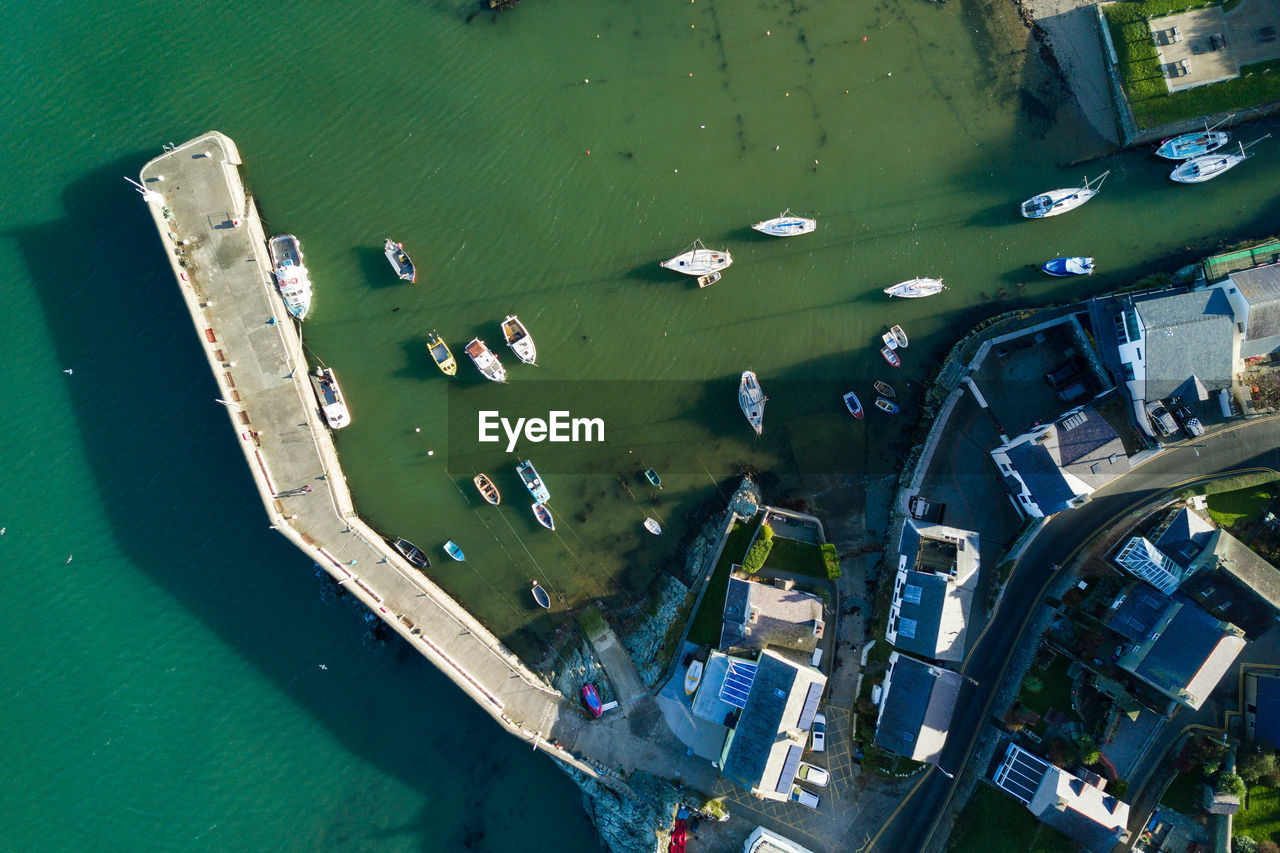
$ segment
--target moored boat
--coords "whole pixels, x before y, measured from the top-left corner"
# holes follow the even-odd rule
[[[878,397],[875,403],[876,408],[889,414],[897,414],[900,410],[898,406],[892,402],[882,397]]]
[[[1185,161],[1177,166],[1170,174],[1170,179],[1179,183],[1201,183],[1215,178],[1238,165],[1253,155],[1246,152],[1247,148],[1270,136],[1268,134],[1248,144],[1240,144],[1238,153],[1216,153],[1199,156]]]
[[[893,325],[890,329],[890,333],[897,343],[898,348],[908,348],[909,344],[909,340],[905,332],[900,325]]]
[[[443,547],[446,553],[453,559],[460,562],[465,560],[465,556],[463,550],[455,543],[451,540],[447,540]]]
[[[768,399],[764,396],[756,376],[751,370],[741,373],[739,392],[739,400],[740,406],[749,423],[758,436],[762,434],[765,403]]]
[[[466,352],[475,365],[486,378],[492,381],[502,383],[506,381],[506,371],[498,359],[480,338],[476,337],[466,345]]]
[[[874,389],[878,394],[887,398],[891,398],[896,396],[896,390],[889,384],[879,380],[876,380],[873,384]]]
[[[643,523],[643,525],[647,531],[655,535],[662,535],[662,528],[658,521],[652,518],[646,518]]]
[[[721,272],[713,272],[698,277],[697,282],[700,288],[705,288],[717,282],[721,279]]]
[[[322,366],[317,366],[315,372],[309,376],[319,400],[323,416],[331,429],[342,429],[351,423],[351,416],[333,370]]]
[[[273,272],[279,291],[289,313],[300,321],[304,320],[309,310],[312,298],[312,291],[308,272],[303,262],[303,256],[298,239],[292,235],[286,234],[273,237],[269,243],[269,251],[273,266]]]
[[[419,568],[429,568],[431,564],[429,559],[423,551],[407,539],[397,538],[392,542],[393,548],[411,564]]]
[[[545,609],[549,609],[551,604],[549,595],[545,589],[539,585],[538,580],[533,580],[531,588],[532,595],[537,605]]]
[[[1109,174],[1109,170],[1101,175],[1095,183],[1085,178],[1084,187],[1060,188],[1036,195],[1021,204],[1021,213],[1024,218],[1046,218],[1070,211],[1088,202],[1099,192],[1102,183]]]
[[[589,682],[583,686],[582,690],[584,701],[594,717],[600,717],[603,712],[603,706],[596,687],[594,684]]]
[[[1160,146],[1156,149],[1155,154],[1167,160],[1180,161],[1210,153],[1226,145],[1231,140],[1228,132],[1215,129],[1232,118],[1234,114],[1228,116],[1211,128],[1205,121],[1205,131],[1194,131],[1163,140]]]
[[[530,364],[536,363],[536,347],[532,338],[523,324],[516,315],[508,315],[503,321],[501,326],[505,341],[520,361]]]
[[[890,349],[893,350],[898,348],[898,343],[895,337],[890,332],[886,332],[881,335],[882,342]]]
[[[777,237],[786,237],[809,233],[813,232],[816,228],[816,219],[792,215],[788,209],[777,217],[756,223],[751,227],[758,232]]]
[[[887,363],[894,367],[901,367],[901,360],[895,351],[887,346],[880,348],[880,353]]]
[[[401,244],[385,237],[384,248],[384,254],[400,279],[411,282],[416,281],[416,268]]]
[[[495,506],[500,504],[501,497],[499,491],[494,483],[485,474],[481,473],[476,475],[473,479],[474,484],[484,500],[490,504]]]
[[[456,374],[457,365],[454,357],[446,342],[437,332],[433,331],[427,338],[427,343],[429,354],[442,372],[451,376]]]
[[[1063,277],[1081,275],[1091,275],[1094,271],[1094,262],[1092,257],[1064,257],[1052,259],[1041,266],[1041,271],[1050,276]]]
[[[537,521],[544,527],[550,530],[555,531],[555,526],[554,519],[548,508],[541,503],[536,502],[531,505],[532,511]]]
[[[650,484],[660,489],[662,488],[662,482],[660,477],[654,468],[650,467],[644,473],[644,475]]]
[[[845,404],[851,415],[855,418],[860,420],[864,418],[864,411],[862,406],[855,393],[851,391],[845,394],[843,398]]]
[[[941,279],[925,278],[921,277],[904,281],[884,289],[884,293],[892,297],[913,298],[922,298],[934,295],[947,288]]]
[[[516,467],[516,472],[536,502],[545,503],[549,501],[549,492],[530,460],[521,460]]]
[[[699,685],[704,669],[704,663],[698,659],[689,664],[684,679],[684,687],[686,694],[693,695],[696,691]]]
[[[732,263],[732,257],[727,250],[713,250],[706,247],[700,240],[696,240],[691,246],[681,253],[661,263],[662,267],[682,273],[699,277],[728,268]]]

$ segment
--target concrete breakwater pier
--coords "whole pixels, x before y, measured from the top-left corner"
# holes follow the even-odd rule
[[[357,516],[330,434],[322,419],[310,381],[299,329],[276,292],[261,219],[239,176],[240,155],[232,139],[212,131],[180,145],[171,146],[141,169],[141,186],[219,390],[219,402],[225,407],[272,525],[466,692],[508,731],[592,777],[600,774],[589,764],[568,753],[585,721],[564,696],[531,671],[470,613],[406,561]]]

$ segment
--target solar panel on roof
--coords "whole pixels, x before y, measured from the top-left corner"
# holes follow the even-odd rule
[[[913,638],[916,636],[917,620],[904,617],[900,619],[898,631],[899,636],[906,638]]]
[[[922,587],[912,584],[906,584],[903,596],[905,602],[912,604],[920,604],[922,595]]]
[[[792,745],[788,748],[788,753],[775,788],[776,792],[785,794],[789,792],[796,775],[803,750],[802,746]]]
[[[821,683],[810,683],[807,694],[798,719],[798,727],[803,730],[811,729],[823,688]]]
[[[738,661],[730,661],[728,673],[720,690],[720,698],[727,703],[739,708],[745,708],[748,696],[755,677],[758,664],[754,662]]]

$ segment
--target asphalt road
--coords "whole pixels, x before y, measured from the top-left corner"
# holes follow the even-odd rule
[[[1184,442],[1095,493],[1092,500],[1081,508],[1060,514],[1049,522],[1015,566],[997,611],[967,657],[961,671],[972,680],[957,704],[940,764],[944,772],[932,767],[875,836],[860,850],[893,853],[922,850],[939,839],[934,837],[950,804],[957,780],[947,775],[965,769],[991,707],[992,699],[1053,572],[1053,566],[1064,564],[1096,533],[1108,529],[1116,519],[1171,487],[1248,468],[1280,468],[1280,419],[1264,419],[1240,424],[1190,442]]]

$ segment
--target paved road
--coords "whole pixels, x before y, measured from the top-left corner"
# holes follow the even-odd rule
[[[990,623],[1002,629],[985,631],[972,649],[962,671],[973,680],[970,693],[957,706],[940,766],[953,773],[965,768],[990,709],[993,696],[1050,579],[1053,565],[1061,565],[1096,532],[1108,529],[1116,519],[1174,485],[1243,468],[1264,467],[1280,469],[1280,420],[1268,419],[1245,423],[1197,440],[1195,448],[1181,443],[1095,494],[1092,501],[1079,509],[1058,515],[1043,530],[1016,565],[998,609]],[[933,768],[863,851],[920,851],[941,840],[935,837],[953,795],[956,781]],[[921,815],[935,816],[932,822],[918,820]]]

